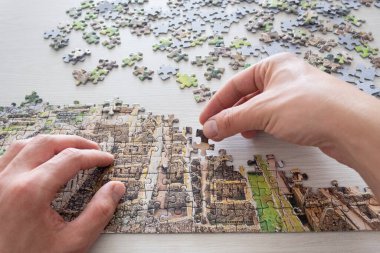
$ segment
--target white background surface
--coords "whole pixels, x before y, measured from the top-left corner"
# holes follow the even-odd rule
[[[111,72],[104,81],[97,85],[75,86],[71,73],[73,69],[81,68],[90,69],[95,67],[99,58],[105,58],[119,61],[130,53],[140,51],[144,53],[144,60],[138,64],[147,66],[156,72],[161,64],[175,65],[174,61],[168,60],[165,53],[153,53],[151,46],[159,41],[152,35],[139,38],[130,34],[130,29],[121,29],[122,45],[110,51],[101,45],[89,45],[81,39],[81,32],[72,31],[69,46],[57,52],[51,49],[43,38],[43,32],[53,28],[60,22],[71,21],[65,12],[68,8],[79,5],[79,1],[70,0],[60,1],[35,0],[29,1],[0,0],[0,105],[6,105],[22,101],[24,96],[32,91],[37,91],[42,98],[52,104],[68,104],[76,100],[86,103],[96,104],[117,96],[127,103],[140,103],[149,111],[159,114],[175,114],[179,119],[182,126],[189,125],[195,128],[199,127],[198,116],[204,104],[195,104],[191,90],[180,90],[174,79],[164,82],[155,73],[153,81],[140,82],[132,73],[132,69],[120,68]],[[379,233],[313,233],[291,234],[194,234],[172,235],[103,235],[93,248],[93,252],[229,252],[233,251],[260,252],[292,252],[297,251],[320,252],[375,252],[380,250]],[[255,154],[264,154],[272,153],[286,162],[287,169],[298,167],[309,174],[310,179],[306,184],[318,187],[328,186],[332,179],[336,179],[343,185],[357,185],[364,186],[364,182],[358,177],[357,173],[327,157],[315,148],[297,146],[282,142],[263,133],[253,140],[246,140],[239,136],[232,137],[216,145],[216,149],[225,148],[234,156],[235,165],[243,165]],[[180,70],[185,73],[196,73],[200,83],[209,83],[213,90],[220,86],[235,73],[229,67],[227,61],[221,60],[216,63],[216,67],[226,67],[226,72],[221,81],[207,82],[203,77],[204,68],[193,67],[189,62],[179,64]],[[79,63],[74,67],[70,64],[63,63],[62,56],[77,47],[92,49],[92,56],[83,63]],[[368,21],[363,29],[374,32],[375,40],[380,42],[380,33],[378,28],[380,9],[364,9],[359,15]],[[242,26],[243,21],[238,25],[234,24],[225,40],[228,44],[234,36],[250,36]],[[186,50],[191,60],[197,55],[207,55],[210,48],[206,46]],[[162,2],[150,0],[151,5],[162,5]],[[258,40],[248,37],[252,43]],[[254,57],[247,61],[254,63]]]

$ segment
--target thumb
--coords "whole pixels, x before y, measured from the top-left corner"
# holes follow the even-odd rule
[[[209,119],[204,123],[203,130],[204,135],[210,139],[216,141],[220,141],[226,138],[234,135],[240,133],[250,132],[254,130],[261,130],[257,126],[257,115],[249,108],[255,108],[252,104],[252,100],[248,102],[241,105],[232,107],[224,110],[215,115]]]
[[[81,248],[87,248],[91,246],[95,241],[99,235],[104,229],[112,217],[118,204],[120,199],[125,193],[126,189],[123,183],[115,181],[111,181],[106,184],[100,188],[80,216],[69,224],[68,228],[73,237],[80,238],[80,241],[78,247]],[[75,238],[72,238],[74,241],[75,243]]]

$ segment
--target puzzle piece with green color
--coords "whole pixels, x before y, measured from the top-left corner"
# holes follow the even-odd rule
[[[96,32],[87,32],[89,33],[84,33],[82,37],[88,44],[98,44],[99,42],[100,37],[98,36]]]
[[[364,22],[365,24],[365,20],[361,19],[358,18],[353,15],[347,15],[345,18],[345,20],[349,21],[352,24],[357,27],[360,27]]]
[[[75,20],[72,25],[73,29],[77,31],[79,30],[83,30],[82,31],[87,27],[87,23],[83,20]]]
[[[192,48],[193,47],[198,46],[199,44],[199,46],[203,45],[208,38],[209,37],[204,36],[202,37],[198,37],[193,39],[190,44]]]
[[[224,68],[217,68],[213,65],[209,65],[207,68],[206,74],[205,72],[204,75],[206,79],[206,80],[210,81],[212,78],[221,79],[222,74],[226,71],[225,70]]]
[[[93,0],[89,0],[81,2],[80,7],[81,10],[85,9],[92,8],[96,5],[95,4]]]
[[[139,52],[137,53],[133,53],[129,55],[129,57],[123,59],[122,62],[122,67],[126,67],[127,66],[131,67],[132,66],[137,62],[142,60],[143,58],[143,53]]]
[[[97,81],[103,81],[105,77],[105,76],[110,72],[106,69],[97,68],[90,72],[89,80],[93,83],[96,84],[99,82]]]
[[[115,27],[108,27],[106,26],[102,28],[99,33],[103,35],[106,35],[110,37],[114,36],[118,36],[119,34],[119,29]]]
[[[215,35],[214,36],[210,36],[208,42],[209,45],[213,45],[214,46],[219,47],[224,45],[224,40],[223,36]]]
[[[251,43],[247,40],[248,39],[244,37],[244,38],[235,37],[233,41],[231,43],[230,48],[233,48],[238,49],[244,46],[251,46]]]
[[[179,83],[180,83],[180,87],[181,89],[193,87],[197,87],[198,85],[198,81],[195,75],[195,74],[190,75],[186,74],[179,73],[178,72],[176,81]]]
[[[161,51],[167,50],[172,44],[172,39],[170,38],[163,38],[161,39],[160,39],[159,43],[152,46],[154,51],[160,50]]]
[[[178,49],[180,50],[176,50],[167,55],[167,57],[172,59],[177,62],[180,62],[181,60],[188,61],[188,54],[184,53],[182,53],[182,50]]]
[[[356,51],[361,54],[359,55],[363,58],[368,58],[369,56],[373,56],[378,54],[379,49],[377,48],[371,48],[370,46],[366,45],[355,46],[355,51]]]

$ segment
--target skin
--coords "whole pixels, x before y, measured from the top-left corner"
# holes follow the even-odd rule
[[[99,150],[99,146],[95,143],[77,136],[38,136],[31,139],[14,142],[0,159],[0,215],[1,219],[0,242],[0,252],[84,252],[88,250],[110,220],[120,199],[125,191],[125,186],[120,182],[110,182],[101,187],[79,217],[71,222],[65,222],[61,216],[51,208],[50,204],[61,187],[80,170],[110,165],[113,161],[113,156]]]
[[[318,147],[326,154],[357,170],[372,189],[376,196],[380,197],[380,175],[376,166],[380,161],[376,151],[380,150],[380,119],[377,115],[380,108],[380,101],[333,77],[322,72],[290,54],[280,54],[269,58],[236,75],[221,89],[212,98],[200,116],[200,121],[204,126],[204,134],[217,142],[240,132],[244,137],[253,138],[257,131],[263,131],[293,143]],[[0,215],[1,219],[0,242],[0,251],[15,252],[84,252],[89,249],[111,218],[121,197],[125,192],[125,186],[119,182],[109,182],[100,189],[79,217],[71,222],[65,222],[60,215],[51,208],[50,204],[58,190],[80,170],[106,166],[113,162],[113,155],[100,151],[97,143],[75,136],[38,136],[31,139],[14,142],[0,159]]]
[[[220,141],[228,137],[239,133],[248,138],[253,138],[257,131],[263,131],[283,140],[300,145],[317,147],[326,154],[340,162],[356,170],[364,179],[377,197],[380,198],[380,172],[377,166],[380,162],[380,157],[377,153],[380,149],[380,104],[379,100],[338,79],[315,68],[291,54],[283,53],[268,58],[241,72],[226,83],[213,97],[200,115],[200,122],[203,126],[205,136],[215,141]]]

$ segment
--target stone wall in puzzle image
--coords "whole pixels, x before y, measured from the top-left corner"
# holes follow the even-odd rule
[[[380,230],[379,216],[380,206],[369,189],[360,190],[355,187],[340,187],[335,180],[330,188],[316,189],[303,186],[303,182],[308,176],[298,169],[282,170],[284,164],[273,155],[261,156],[257,155],[245,165],[237,168],[232,165],[233,158],[224,150],[219,150],[217,155],[202,157],[193,142],[193,132],[191,127],[179,128],[177,119],[172,115],[156,115],[147,112],[139,105],[127,105],[116,99],[97,106],[78,105],[70,106],[56,106],[45,104],[27,104],[23,106],[0,107],[0,156],[4,153],[11,142],[17,139],[29,138],[39,134],[74,134],[97,141],[102,149],[115,154],[115,163],[110,167],[82,171],[65,185],[57,195],[51,206],[68,221],[77,217],[94,194],[103,184],[110,180],[118,180],[125,183],[127,190],[105,231],[112,233],[179,233],[202,232],[286,232]]]

